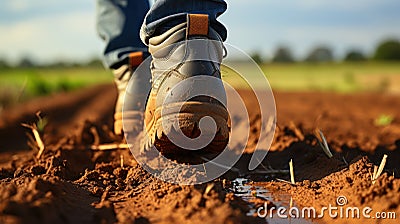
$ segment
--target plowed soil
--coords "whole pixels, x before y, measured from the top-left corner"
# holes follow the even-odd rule
[[[235,194],[231,181],[240,176],[249,179],[254,186],[260,186],[272,192],[284,192],[290,194],[296,206],[300,208],[310,206],[320,209],[330,204],[336,205],[337,196],[345,196],[347,200],[346,206],[371,207],[374,212],[394,212],[400,216],[400,106],[399,95],[376,94],[292,93],[274,92],[277,108],[277,128],[271,149],[262,165],[252,172],[246,169],[259,129],[259,111],[249,110],[252,127],[246,153],[229,173],[210,183],[192,186],[183,186],[166,183],[152,176],[137,164],[128,150],[95,151],[89,148],[93,145],[123,141],[112,133],[112,118],[116,92],[113,85],[101,85],[71,93],[59,94],[37,99],[3,111],[0,115],[0,223],[234,223],[255,223],[276,222],[276,220],[262,219],[248,213],[251,208],[257,208],[265,202],[271,207],[276,206],[273,202],[255,195],[249,204]],[[45,148],[43,155],[38,159],[30,130],[20,124],[37,122],[36,111],[41,111],[48,123],[42,132]],[[333,218],[327,217],[311,220],[320,223],[329,223],[333,221],[341,223],[398,223],[399,219]],[[314,128],[321,128],[334,155],[330,159],[324,154],[314,135]],[[269,175],[265,171],[288,170],[288,161],[293,158],[296,184],[285,183],[277,179],[290,180],[288,173]],[[384,154],[388,155],[386,166],[374,185],[370,179],[375,166],[379,164]],[[257,102],[248,91],[241,91],[249,109]],[[383,115],[390,115],[394,120],[381,126],[374,121]]]

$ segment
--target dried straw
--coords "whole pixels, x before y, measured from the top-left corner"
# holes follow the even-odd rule
[[[377,179],[382,173],[386,163],[387,159],[388,156],[385,153],[384,155],[377,171],[376,173],[374,170],[374,174],[372,182],[374,185]]]
[[[38,154],[36,156],[37,159],[39,159],[43,153],[45,148],[44,144],[37,129],[37,126],[34,124],[30,125],[23,123],[21,125],[30,129],[32,129],[31,130],[33,134],[37,145],[39,149]]]
[[[293,163],[292,158],[289,163],[290,173],[291,183],[294,184],[295,184],[294,174]]]

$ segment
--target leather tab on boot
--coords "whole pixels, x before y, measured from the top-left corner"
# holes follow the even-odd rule
[[[188,14],[187,19],[187,37],[194,36],[208,36],[209,28],[209,19],[207,14]]]
[[[139,51],[137,52],[133,52],[129,54],[129,67],[131,68],[135,68],[139,66],[143,61],[143,52]]]

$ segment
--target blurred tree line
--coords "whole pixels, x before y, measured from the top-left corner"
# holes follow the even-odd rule
[[[40,64],[36,62],[29,57],[25,56],[20,59],[16,64],[12,64],[3,58],[0,58],[0,69],[21,68],[32,68],[36,67],[36,68],[40,67],[45,68],[61,68],[82,67],[103,67],[103,65],[101,59],[97,58],[93,58],[87,61],[81,62],[83,63],[78,63],[63,61],[56,61],[51,63],[45,64]]]
[[[365,55],[361,50],[355,49],[351,49],[347,51],[343,58],[338,60],[349,62],[353,62],[370,60],[383,61],[400,61],[400,41],[395,39],[388,39],[379,43],[374,51],[373,55]],[[332,48],[324,45],[313,47],[304,58],[298,61],[311,62],[330,62],[335,60]],[[275,51],[270,61],[277,63],[288,63],[297,62],[292,52],[289,47],[285,46],[279,46]],[[262,58],[260,53],[253,53],[251,56],[255,62],[259,63],[263,63],[264,61]]]
[[[355,49],[351,49],[339,60],[349,62],[372,60],[381,61],[400,61],[400,41],[395,39],[388,39],[379,43],[374,51],[373,55],[365,55],[361,50]],[[335,60],[332,48],[324,45],[313,47],[303,59],[297,60],[294,57],[290,48],[286,46],[279,46],[275,51],[270,61],[277,63],[292,63],[297,61],[312,62],[330,62]],[[55,62],[48,64],[38,64],[29,57],[25,56],[17,64],[11,64],[3,58],[0,58],[0,69],[5,69],[18,67],[19,68],[28,68],[37,67],[56,68],[79,67],[103,67],[102,62],[98,57],[81,63],[77,63],[61,61]],[[261,64],[265,61],[259,52],[254,52],[251,56],[255,62]]]

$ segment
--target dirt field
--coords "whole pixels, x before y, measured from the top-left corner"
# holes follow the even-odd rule
[[[89,148],[92,144],[122,141],[112,134],[112,117],[116,91],[112,85],[103,85],[67,94],[61,94],[33,100],[0,113],[0,223],[69,223],[73,222],[96,223],[247,223],[304,223],[311,220],[287,220],[257,218],[254,211],[266,204],[270,207],[278,208],[284,195],[290,195],[295,206],[299,208],[313,206],[317,211],[330,204],[335,207],[338,196],[346,196],[347,202],[343,207],[371,207],[371,216],[376,216],[376,212],[396,212],[396,219],[355,219],[337,218],[332,221],[343,223],[366,223],[398,223],[400,212],[400,116],[400,101],[398,95],[363,94],[343,95],[328,93],[275,93],[278,126],[272,148],[263,164],[256,171],[247,172],[245,168],[251,156],[251,148],[255,142],[259,127],[259,118],[257,110],[250,110],[250,118],[253,125],[248,149],[232,171],[211,183],[193,186],[180,186],[162,182],[146,172],[134,161],[128,150],[94,151]],[[46,149],[40,159],[35,159],[37,152],[27,146],[29,129],[22,127],[21,123],[34,123],[36,111],[41,111],[48,121],[43,137]],[[335,156],[330,159],[323,153],[312,131],[317,127],[323,131]],[[289,159],[293,159],[296,184],[292,185],[276,179],[290,180],[288,173],[265,174],[266,171],[287,170]],[[370,177],[375,165],[379,165],[384,153],[389,156],[383,173],[373,185]],[[377,127],[375,120],[383,115],[393,115],[393,122]],[[235,187],[239,176],[248,182],[248,191]],[[248,92],[241,91],[249,107],[255,103]],[[324,218],[312,220],[319,223],[329,223],[333,220],[326,214]],[[274,196],[265,198],[265,191]],[[121,167],[121,154],[124,159]]]

